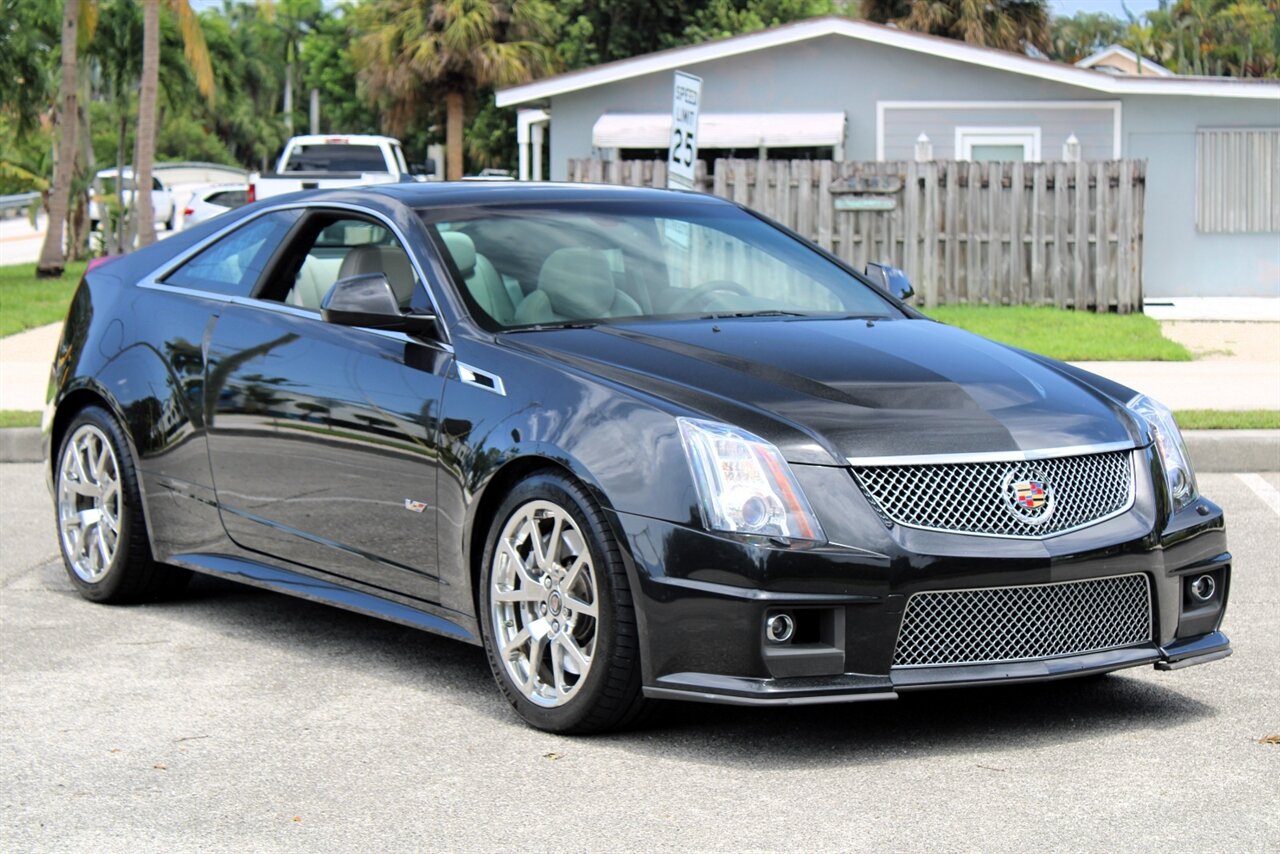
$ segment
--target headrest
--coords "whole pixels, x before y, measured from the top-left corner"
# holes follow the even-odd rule
[[[448,250],[459,271],[464,278],[469,277],[475,267],[476,261],[476,250],[473,240],[466,234],[454,231],[444,231],[442,236]]]
[[[405,251],[398,246],[380,246],[382,270],[386,275],[398,300],[402,305],[407,304],[412,294],[415,278],[411,262]]]
[[[603,253],[595,250],[580,248],[566,248],[554,251],[544,263],[539,274],[538,289],[546,293],[555,312],[571,319],[594,319],[606,316],[614,302],[616,291],[610,267]]]
[[[382,264],[382,254],[377,246],[369,245],[363,245],[355,247],[348,251],[339,268],[338,279],[345,278],[352,276],[378,272],[384,272]]]
[[[357,275],[373,273],[384,273],[400,304],[406,304],[411,297],[415,281],[415,277],[411,263],[406,253],[398,246],[363,245],[352,248],[343,259],[338,275],[339,279]]]

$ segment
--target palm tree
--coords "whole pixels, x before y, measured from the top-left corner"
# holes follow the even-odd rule
[[[156,142],[156,118],[160,52],[160,6],[162,1],[177,18],[186,56],[193,69],[198,90],[212,105],[215,95],[214,79],[208,52],[198,18],[187,0],[143,0],[143,55],[133,176],[139,223],[139,246],[145,246],[155,242],[154,211],[151,195],[152,175]]]
[[[1125,24],[1118,19],[1104,13],[1081,12],[1069,17],[1054,17],[1052,24],[1052,57],[1060,62],[1074,63],[1101,49],[1121,42],[1125,35]]]
[[[1021,52],[1028,44],[1046,53],[1050,48],[1050,19],[1046,0],[914,0],[863,0],[862,13],[867,19],[882,23],[891,23],[902,29],[953,38],[972,44]]]
[[[463,129],[467,97],[483,87],[516,85],[555,68],[552,26],[554,11],[545,0],[389,0],[356,8],[362,12],[355,26],[366,33],[355,46],[357,64],[363,66],[362,76],[371,96],[391,102],[393,115],[413,112],[412,102],[422,96],[424,88],[443,93],[446,109],[446,177],[453,181],[463,176]]]
[[[64,226],[67,215],[72,180],[75,169],[76,151],[78,75],[77,67],[78,32],[82,11],[81,0],[64,0],[61,36],[61,79],[59,97],[61,108],[57,118],[60,128],[58,158],[54,166],[53,188],[49,203],[47,228],[36,271],[38,277],[60,277],[65,269],[64,242]]]
[[[322,0],[258,0],[257,5],[264,21],[275,24],[284,37],[285,47],[285,81],[283,103],[283,113],[287,132],[292,136],[294,115],[294,91],[298,76],[296,66],[301,42],[314,26],[323,13]]]

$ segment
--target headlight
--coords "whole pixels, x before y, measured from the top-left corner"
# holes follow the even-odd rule
[[[822,529],[788,465],[776,447],[751,433],[726,424],[695,419],[677,418],[681,435],[699,497],[703,521],[708,529],[743,534],[822,542],[825,538]]]
[[[1197,498],[1198,490],[1185,445],[1172,413],[1166,406],[1144,395],[1138,395],[1127,403],[1128,408],[1139,415],[1149,426],[1164,467],[1169,494],[1175,509],[1182,509]]]

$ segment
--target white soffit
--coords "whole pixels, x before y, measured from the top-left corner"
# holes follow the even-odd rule
[[[1010,52],[969,45],[963,42],[840,17],[823,17],[780,26],[753,33],[665,50],[558,75],[497,91],[496,105],[505,108],[650,74],[695,67],[701,63],[829,36],[837,36],[894,47],[1019,75],[1048,80],[1108,94],[1136,94],[1179,95],[1280,100],[1280,86],[1274,81],[1247,81],[1234,78],[1146,77],[1116,76],[1063,63],[1037,59]]]
[[[699,119],[698,148],[755,148],[762,145],[771,148],[843,145],[846,117],[840,112],[830,113],[702,113]],[[672,115],[668,113],[607,113],[597,120],[592,131],[592,144],[599,148],[666,148],[670,141]]]

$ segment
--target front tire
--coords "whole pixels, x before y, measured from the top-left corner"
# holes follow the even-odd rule
[[[598,504],[579,484],[560,474],[547,472],[535,474],[514,488],[499,507],[489,532],[480,581],[480,615],[487,658],[500,689],[525,721],[542,730],[564,733],[585,733],[621,728],[633,723],[650,704],[642,696],[637,627],[628,581],[616,541]]]
[[[180,591],[191,577],[188,571],[159,564],[153,560],[146,532],[136,471],[123,433],[111,414],[93,405],[78,413],[67,430],[59,452],[55,489],[58,541],[68,576],[80,594],[91,601],[107,603],[139,602],[167,597]]]

